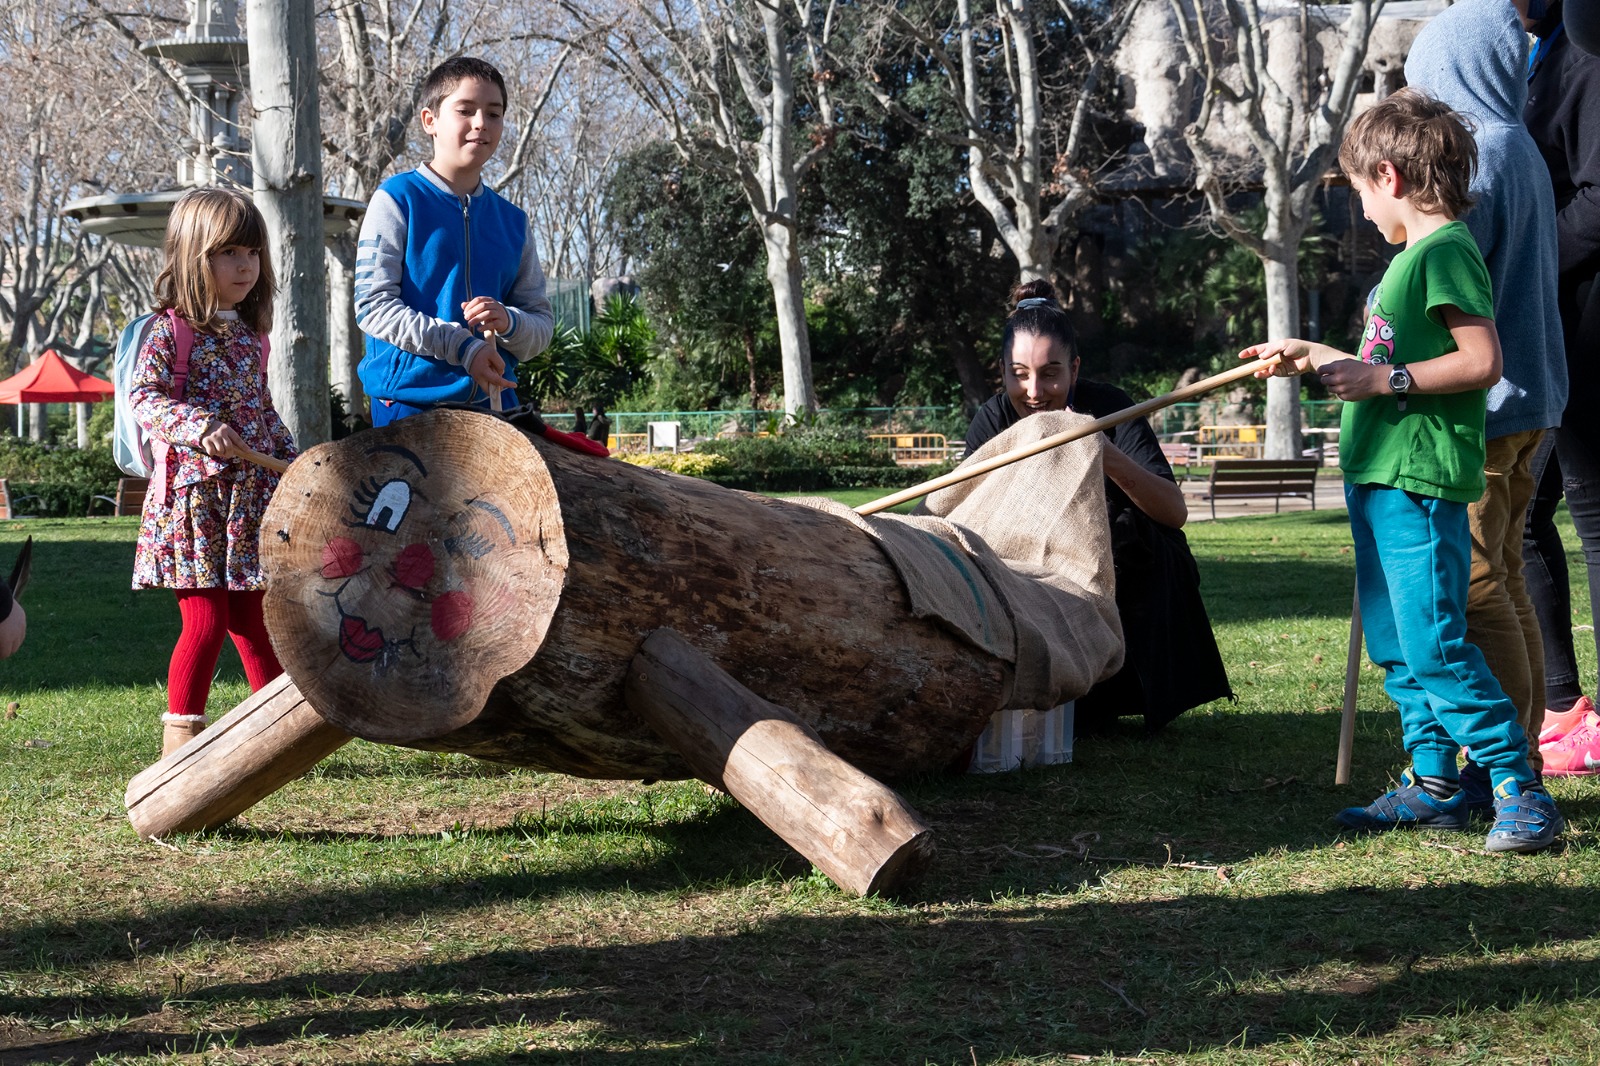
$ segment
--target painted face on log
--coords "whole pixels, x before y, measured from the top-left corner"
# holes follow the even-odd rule
[[[419,716],[435,736],[478,711],[494,682],[529,661],[542,640],[549,618],[541,605],[559,593],[567,562],[548,553],[565,539],[542,536],[559,517],[543,514],[534,488],[544,481],[521,468],[524,461],[540,464],[537,454],[516,430],[490,431],[492,455],[455,447],[439,422],[471,418],[474,446],[485,444],[483,418],[466,412],[437,412],[316,449],[296,461],[280,486],[263,525],[263,554],[268,576],[267,623],[284,666],[315,708],[337,723],[339,707],[358,702],[367,721],[374,701],[408,709],[396,718],[396,729],[414,740]]]

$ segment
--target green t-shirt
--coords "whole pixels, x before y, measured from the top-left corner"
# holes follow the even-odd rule
[[[1347,483],[1378,484],[1460,503],[1477,502],[1485,488],[1485,389],[1451,394],[1408,396],[1403,412],[1395,395],[1387,394],[1343,405],[1339,460]],[[1464,224],[1453,221],[1397,254],[1373,294],[1359,354],[1363,361],[1375,364],[1416,364],[1456,350],[1455,341],[1443,322],[1442,308],[1452,306],[1469,315],[1493,318],[1491,283],[1479,249]]]

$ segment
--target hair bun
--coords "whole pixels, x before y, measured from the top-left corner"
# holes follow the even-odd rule
[[[1020,309],[1024,301],[1046,301],[1052,307],[1060,308],[1055,288],[1049,280],[1037,279],[1016,285],[1011,291],[1010,300],[1012,310]],[[1039,305],[1029,303],[1030,307]]]

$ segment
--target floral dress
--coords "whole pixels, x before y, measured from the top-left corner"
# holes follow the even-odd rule
[[[152,439],[166,441],[166,493],[149,492],[145,499],[134,565],[133,588],[258,590],[264,587],[258,547],[259,525],[279,476],[248,461],[219,459],[205,454],[199,442],[213,420],[229,423],[252,449],[287,460],[295,455],[293,438],[273,408],[261,366],[259,341],[255,333],[234,318],[217,335],[195,331],[183,396],[170,396],[176,346],[170,317],[158,315],[137,358],[130,393],[131,411]]]

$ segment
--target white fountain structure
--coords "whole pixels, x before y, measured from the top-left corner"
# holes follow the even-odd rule
[[[160,247],[172,205],[189,188],[228,184],[249,191],[252,183],[249,142],[240,134],[239,115],[248,81],[247,39],[238,32],[237,0],[187,0],[191,19],[185,30],[169,39],[143,43],[142,53],[178,64],[189,93],[189,131],[179,140],[184,152],[177,164],[177,187],[143,193],[101,195],[71,202],[62,214],[79,222],[84,230],[119,242],[146,247]],[[324,195],[325,238],[330,241],[349,234],[366,208],[359,200]]]

